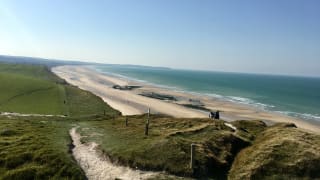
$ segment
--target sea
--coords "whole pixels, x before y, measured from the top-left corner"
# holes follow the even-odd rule
[[[320,78],[314,77],[301,77],[277,75],[248,74],[242,73],[217,72],[207,71],[184,70],[165,68],[151,67],[128,65],[97,65],[92,67],[100,72],[115,76],[117,76],[147,83],[157,86],[168,88],[173,90],[205,95],[233,102],[253,106],[265,110],[283,114],[301,119],[320,125]]]

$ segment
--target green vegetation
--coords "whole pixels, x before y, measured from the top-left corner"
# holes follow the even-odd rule
[[[67,113],[67,107],[63,104],[65,97],[65,92],[63,86],[60,84],[55,83],[57,82],[63,82],[60,80],[49,71],[46,67],[42,66],[22,65],[4,64],[0,64],[0,111],[9,112],[27,113],[44,114],[62,115]]]
[[[233,125],[237,128],[237,134],[248,141],[250,141],[252,142],[256,137],[258,135],[262,132],[267,128],[267,126],[263,121],[259,120],[250,120],[252,121],[246,120],[239,120],[237,121],[233,121],[232,124]]]
[[[70,85],[53,74],[45,66],[0,64],[0,111],[8,112],[67,115],[63,117],[27,117],[9,116],[0,115],[0,179],[86,179],[83,172],[72,157],[70,151],[72,147],[69,131],[74,125],[81,127],[77,130],[83,135],[82,142],[89,142],[94,141],[99,144],[100,149],[114,162],[140,169],[164,171],[177,175],[189,177],[223,179],[305,179],[320,178],[320,136],[308,133],[298,129],[292,124],[278,124],[268,127],[261,121],[235,121],[230,123],[237,128],[237,130],[227,127],[224,120],[175,118],[159,115],[150,115],[149,136],[144,135],[146,115],[134,116],[128,116],[128,127],[125,122],[126,117],[110,107],[100,98],[91,93]],[[189,168],[190,158],[190,146],[192,142],[196,144],[194,169]],[[162,174],[154,179],[174,179],[176,178]],[[155,97],[171,100],[169,96],[157,95]],[[200,108],[198,106],[191,104],[193,108]]]
[[[147,116],[143,116],[129,116],[128,126],[125,125],[125,117],[119,117],[115,119],[104,120],[84,121],[79,122],[80,128],[80,132],[84,137],[81,141],[86,142],[94,141],[100,144],[100,148],[107,154],[112,161],[129,166],[147,170],[153,170],[164,171],[181,176],[201,177],[217,179],[301,179],[311,179],[320,177],[319,169],[320,165],[320,136],[302,131],[298,129],[292,124],[279,124],[269,127],[262,121],[255,121],[241,120],[230,123],[238,129],[235,132],[230,128],[226,126],[224,120],[214,121],[210,119],[179,119],[155,115],[151,116],[149,136],[144,136],[144,127]],[[191,143],[196,143],[195,167],[193,171],[189,168],[190,156],[190,147]]]
[[[224,124],[224,121],[214,121],[211,119],[180,119],[153,115],[151,117],[149,137],[144,135],[144,131],[146,116],[130,116],[128,126],[125,126],[125,117],[119,117],[114,120],[83,121],[79,122],[81,128],[80,132],[85,138],[81,139],[85,142],[94,141],[101,145],[102,150],[104,150],[111,160],[133,167],[139,167],[140,169],[151,170],[166,171],[170,173],[182,176],[209,177],[225,179],[228,171],[235,157],[240,150],[250,145],[251,141],[238,135],[230,128]],[[190,144],[196,143],[195,167],[193,171],[189,168],[190,156]],[[260,124],[261,128],[265,128],[265,124]],[[247,134],[254,136],[249,130]],[[251,124],[257,125],[256,121]],[[251,125],[249,120],[247,124]]]
[[[69,86],[65,86],[67,99],[67,104],[70,117],[71,116],[77,116],[75,117],[83,116],[102,115],[113,116],[117,116],[121,113],[117,111],[108,106],[100,97],[96,96],[90,92],[86,91],[84,91],[76,87],[68,85]]]
[[[270,127],[258,135],[252,146],[249,147],[240,152],[233,164],[229,175],[229,179],[320,179],[320,136],[306,132],[296,128],[294,124],[277,124]]]
[[[87,116],[99,114],[120,114],[108,106],[98,97],[89,92],[84,91],[65,83],[65,81],[59,78],[51,72],[45,66],[25,65],[0,64],[0,112],[13,112],[29,114],[47,114],[56,115],[79,116]]]
[[[62,80],[58,77],[52,74],[49,69],[45,66],[41,65],[32,65],[16,64],[12,64],[0,63],[0,72],[2,73],[20,75],[26,77],[34,78],[37,79],[48,80],[52,82],[64,82],[64,80]]]
[[[6,73],[0,72],[0,82],[1,86],[0,91],[0,111],[5,112],[33,113],[38,114],[45,114],[62,115],[67,113],[67,107],[63,103],[65,97],[65,93],[64,89],[62,85],[39,78],[20,74]]]
[[[0,116],[0,179],[86,179],[84,174],[70,154],[71,146],[71,140],[69,135],[69,131],[76,120],[81,119],[89,120],[97,118],[105,113],[107,116],[118,115],[118,111],[112,109],[99,98],[91,93],[77,88],[67,84],[52,73],[45,66],[25,65],[0,64],[0,111],[4,112],[8,111],[29,114],[35,113],[40,114],[69,115],[65,117],[37,117],[31,116],[27,117],[9,116]]]
[[[73,159],[69,148],[71,143],[68,131],[71,127],[71,121],[60,120],[56,119],[40,117],[25,117],[21,118],[17,117],[0,117],[0,179],[69,179],[85,179],[84,174]]]

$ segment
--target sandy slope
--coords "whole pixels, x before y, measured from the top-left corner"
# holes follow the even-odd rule
[[[136,180],[147,179],[157,175],[159,173],[148,172],[137,170],[132,169],[128,167],[114,165],[107,159],[102,157],[96,150],[97,144],[93,143],[87,144],[83,144],[80,142],[81,136],[76,132],[76,128],[72,128],[70,131],[70,135],[73,141],[74,146],[73,151],[73,155],[81,167],[84,171],[86,175],[89,180],[112,180],[116,179],[131,180]]]
[[[53,72],[71,84],[75,85],[83,89],[90,91],[104,99],[112,107],[122,112],[123,115],[131,115],[145,113],[149,107],[153,113],[158,113],[167,114],[176,117],[207,117],[207,112],[206,112],[184,107],[178,104],[184,104],[189,103],[189,100],[192,99],[202,103],[207,108],[214,110],[222,110],[222,118],[226,120],[245,119],[258,119],[270,122],[294,122],[298,127],[320,133],[320,127],[301,120],[286,116],[281,114],[273,113],[257,109],[249,106],[238,104],[223,100],[206,96],[198,96],[191,94],[182,92],[178,92],[149,85],[103,74],[97,72],[92,69],[82,66],[60,66],[52,69]],[[177,98],[178,102],[168,102],[138,95],[143,92],[153,92],[163,94],[171,95]],[[116,84],[119,85],[139,85],[144,87],[130,91],[115,90],[111,86]]]

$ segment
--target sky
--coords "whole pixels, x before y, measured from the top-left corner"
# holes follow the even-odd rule
[[[5,55],[25,56],[118,64],[129,64],[170,67],[172,68],[253,73],[282,74],[312,76],[320,76],[320,0],[194,0],[62,0],[0,0],[0,54]]]

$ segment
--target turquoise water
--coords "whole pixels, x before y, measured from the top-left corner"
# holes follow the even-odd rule
[[[247,104],[268,110],[282,113],[307,120],[315,123],[320,124],[320,78],[281,76],[232,73],[214,72],[200,71],[182,70],[158,68],[114,65],[104,65],[102,66],[95,66],[95,69],[101,72],[123,76],[157,85],[163,86],[177,90],[202,94],[222,98],[229,101],[233,101],[238,103]]]

